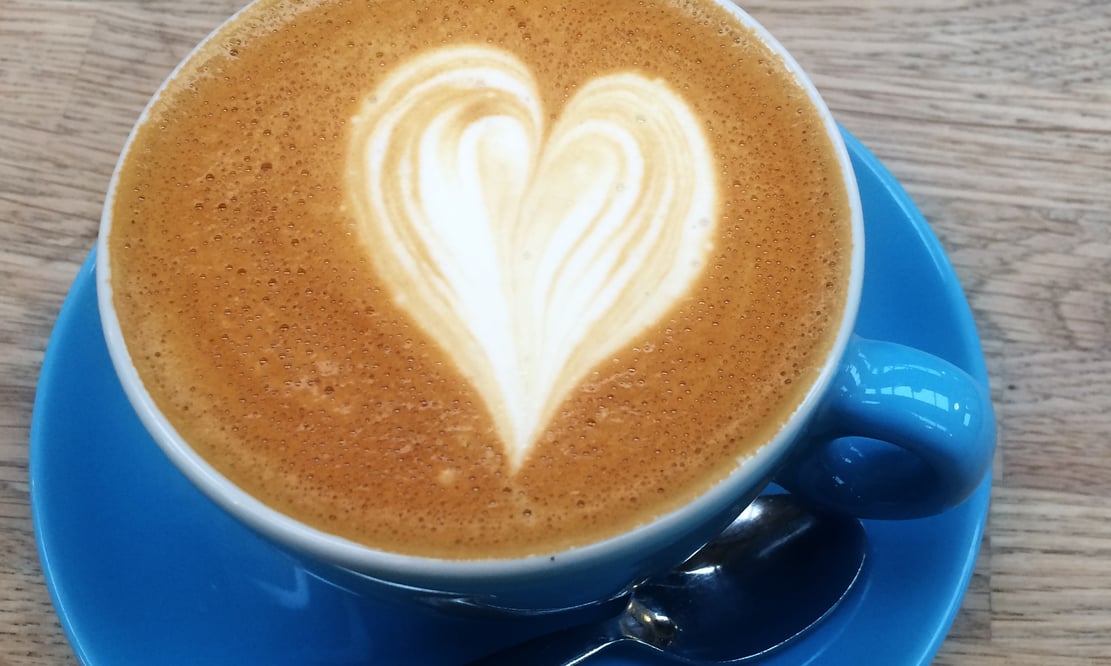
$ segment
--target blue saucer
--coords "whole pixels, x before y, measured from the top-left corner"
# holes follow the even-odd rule
[[[146,664],[423,664],[458,664],[539,630],[523,621],[459,620],[417,608],[398,608],[364,600],[323,582],[227,516],[181,476],[151,440],[130,407],[114,374],[101,334],[95,296],[94,261],[91,255],[80,271],[59,316],[43,363],[31,430],[31,497],[41,562],[60,620],[81,662],[91,665]],[[754,662],[766,666],[890,664],[927,664],[937,651],[961,602],[979,547],[990,494],[990,477],[966,503],[939,516],[915,521],[866,523],[870,562],[860,583],[830,618],[803,639]],[[845,133],[863,198],[868,240],[864,294],[857,331],[866,336],[896,340],[940,355],[987,382],[978,336],[960,285],[935,236],[893,177],[855,138]],[[603,653],[589,663],[608,666],[663,663],[651,655],[630,648]]]

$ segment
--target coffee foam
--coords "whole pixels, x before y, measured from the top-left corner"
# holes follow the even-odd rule
[[[498,0],[461,5],[384,0],[373,5],[340,2],[301,7],[282,25],[269,19],[272,2],[247,10],[239,24],[218,34],[157,101],[123,161],[115,198],[110,243],[114,300],[128,348],[145,384],[167,419],[216,469],[262,501],[312,525],[376,547],[415,554],[467,558],[550,552],[615,534],[680,505],[709,487],[770,436],[804,396],[840,319],[851,241],[841,177],[819,119],[772,54],[722,11],[698,3]],[[348,198],[347,169],[353,122],[366,98],[413,55],[472,45],[493,45],[526,64],[543,109],[537,124],[552,132],[578,92],[598,78],[629,72],[664,82],[690,109],[714,158],[717,199],[712,247],[683,297],[623,345],[595,363],[560,402],[515,472],[488,402],[445,348],[397,300],[395,286],[368,254],[360,215]]]
[[[628,72],[593,79],[576,92],[548,132],[544,119],[556,115],[543,107],[533,75],[519,58],[494,48],[469,45],[438,49],[403,64],[371,94],[352,123],[348,179],[349,197],[380,275],[395,289],[397,302],[444,348],[484,399],[505,443],[512,468],[520,468],[536,437],[568,394],[591,368],[660,317],[688,290],[710,250],[716,194],[712,156],[691,109],[665,83]]]

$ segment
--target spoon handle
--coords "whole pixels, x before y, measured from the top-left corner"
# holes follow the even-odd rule
[[[586,659],[612,644],[624,640],[631,640],[622,635],[616,618],[612,620],[575,626],[557,632],[542,635],[472,662],[468,666],[572,666],[583,663]]]

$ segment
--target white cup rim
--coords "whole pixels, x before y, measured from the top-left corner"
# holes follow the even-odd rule
[[[584,569],[600,559],[652,547],[659,535],[678,528],[692,518],[736,503],[736,497],[751,485],[746,479],[770,477],[832,380],[853,331],[863,283],[864,255],[864,231],[861,204],[850,158],[836,122],[808,76],[783,46],[755,19],[728,0],[708,0],[722,6],[759,37],[780,58],[820,114],[843,174],[851,213],[851,263],[842,318],[832,348],[805,397],[774,437],[745,459],[727,477],[690,502],[641,526],[607,539],[557,552],[521,557],[458,560],[396,553],[372,548],[308,526],[260,502],[222,475],[190,447],[163,415],[143,385],[126,346],[112,300],[110,256],[107,240],[111,229],[113,203],[119,183],[120,170],[140,126],[146,122],[154,102],[194,55],[228,24],[254,5],[246,6],[219,26],[186,56],[161,85],[132,128],[113,173],[103,209],[97,243],[96,282],[100,315],[110,357],[128,398],[148,432],[175,466],[208,497],[256,530],[293,549],[328,562],[395,583],[433,587],[454,581],[511,580],[549,574],[556,567]]]

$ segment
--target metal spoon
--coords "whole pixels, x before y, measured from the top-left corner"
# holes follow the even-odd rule
[[[629,641],[643,644],[683,663],[739,663],[790,642],[829,615],[857,580],[865,558],[865,533],[856,519],[807,507],[790,495],[771,495],[758,498],[717,538],[669,574],[643,582],[631,590],[624,612],[613,618],[544,635],[475,662],[471,666],[549,666],[578,664],[612,644]]]

